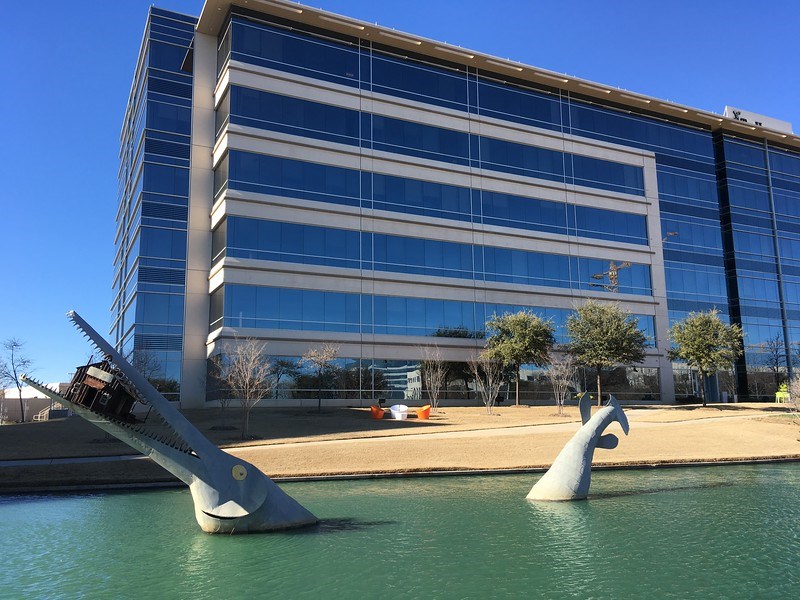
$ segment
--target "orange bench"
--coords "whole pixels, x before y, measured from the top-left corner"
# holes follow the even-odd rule
[[[426,405],[415,410],[415,414],[418,419],[423,420],[428,420],[430,416],[431,409],[431,405]],[[370,407],[371,415],[373,419],[382,419],[385,414],[385,409],[377,405],[371,405]]]

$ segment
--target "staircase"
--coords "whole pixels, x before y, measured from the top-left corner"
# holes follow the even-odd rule
[[[46,407],[33,416],[33,421],[48,421],[51,417],[56,418],[61,418],[69,416],[69,410],[67,409],[59,403],[53,403],[51,407]]]

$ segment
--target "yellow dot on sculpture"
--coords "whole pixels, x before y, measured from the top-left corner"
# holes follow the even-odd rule
[[[247,477],[247,472],[244,466],[240,465],[235,465],[232,469],[232,474],[235,479],[239,481],[243,480]]]

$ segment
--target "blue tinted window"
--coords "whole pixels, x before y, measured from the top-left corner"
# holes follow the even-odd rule
[[[752,233],[747,233],[739,231],[734,231],[733,235],[735,248],[738,253],[754,254],[774,259],[774,241],[772,235],[760,235]]]
[[[138,297],[136,313],[136,320],[141,323],[148,324],[170,324],[181,325],[183,322],[183,296],[171,294],[160,294],[140,293]]]
[[[524,145],[508,141],[485,137],[480,137],[480,153],[482,166],[489,169],[504,171],[526,176],[558,181],[563,181],[564,175],[564,154],[556,151]]]
[[[665,267],[666,285],[671,298],[686,300],[691,300],[695,299],[706,302],[717,303],[723,306],[727,304],[725,275],[723,269],[698,265],[687,265],[668,262]]]
[[[551,129],[560,130],[561,119],[560,102],[558,98],[507,84],[503,85],[491,83],[487,81],[478,81],[479,105],[478,114],[501,119],[514,121],[529,125]]]
[[[639,167],[573,154],[569,154],[492,138],[480,137],[481,164],[486,168],[555,181],[565,181],[564,159],[569,160],[573,174],[569,181],[580,185],[639,195],[644,194],[643,169]]]
[[[583,206],[574,206],[575,224],[577,235],[587,237],[647,245],[648,241],[646,216]]]
[[[472,253],[473,249],[471,245],[433,240],[374,234],[374,270],[398,272],[445,277],[472,278]]]
[[[369,207],[376,209],[509,227],[563,234],[568,232],[568,224],[573,235],[641,244],[647,244],[646,221],[645,216],[587,207],[569,207],[573,214],[567,222],[567,206],[562,203],[486,191],[480,192],[462,187],[378,174],[368,174],[363,196],[369,197],[371,190],[372,200],[358,200],[362,193],[361,174],[354,170],[232,150],[218,167],[215,174],[218,189],[225,185],[230,164],[230,188],[342,204]],[[481,202],[473,207],[472,194]]]
[[[713,158],[714,154],[711,136],[708,132],[700,131],[640,116],[627,114],[610,109],[589,105],[574,100],[570,104],[570,124],[574,133],[615,143],[622,143],[657,152],[668,148],[671,154],[696,155]]]
[[[735,141],[725,138],[724,143],[725,161],[730,162],[739,163],[753,167],[766,168],[765,155],[763,147],[750,143]]]
[[[649,266],[635,263],[597,259],[579,258],[578,263],[578,268],[580,279],[578,288],[589,290],[596,290],[643,295],[652,295],[650,271]]]
[[[566,207],[564,203],[555,202],[517,196],[488,191],[482,191],[480,195],[481,199],[481,207],[484,223],[502,226],[519,228],[563,234],[567,233]]]
[[[411,61],[387,56],[375,53],[371,65],[372,87],[374,91],[463,110],[467,108],[467,80],[464,73],[434,67]]]
[[[279,288],[272,288],[230,284],[224,286],[224,307],[219,307],[219,289],[212,296],[212,324],[222,313],[225,326],[348,332],[373,332],[379,334],[451,337],[484,337],[484,321],[492,316],[529,309],[552,321],[557,328],[559,341],[565,341],[564,324],[571,311],[564,309],[464,302],[434,299],[387,296]],[[639,326],[651,340],[655,336],[652,316],[638,316]],[[262,294],[267,294],[261,302]]]
[[[337,107],[232,85],[230,93],[230,119],[231,123],[311,137],[349,144],[357,144],[359,133],[359,112]]]
[[[796,261],[800,261],[800,240],[794,239],[789,239],[781,237],[779,240],[781,259],[794,262]],[[768,253],[764,253],[768,255],[772,253],[771,251]]]
[[[643,169],[639,167],[573,154],[572,159],[575,184],[632,194],[644,195]]]
[[[357,52],[340,44],[272,28],[263,24],[234,20],[232,24],[232,58],[254,64],[347,85],[358,85],[359,65]]]
[[[347,230],[327,228],[238,217],[227,217],[227,232],[226,255],[233,257],[321,265],[350,268],[361,268],[359,237],[359,232]]]
[[[374,208],[420,215],[471,221],[471,190],[467,188],[417,180],[408,179],[375,173],[372,177]]]
[[[140,248],[141,256],[146,257],[159,257],[177,259],[186,259],[186,232],[184,231],[169,229],[159,229],[143,227],[140,234]]]
[[[144,183],[143,187],[144,191],[184,196],[188,195],[189,177],[189,173],[188,169],[158,164],[146,163],[144,166]]]
[[[185,107],[157,102],[148,102],[147,111],[147,127],[150,129],[173,132],[189,135],[191,131],[191,109]]]
[[[757,210],[767,212],[770,210],[770,202],[767,190],[754,187],[747,187],[740,185],[736,185],[731,181],[728,186],[728,193],[730,206],[741,209]]]
[[[659,168],[657,175],[659,198],[666,199],[696,207],[701,202],[715,210],[718,209],[716,179],[702,176],[695,177],[688,174],[675,172],[667,168]],[[685,210],[681,207],[680,213],[685,213]],[[685,198],[691,201],[685,203]]]
[[[792,175],[796,177],[800,177],[800,155],[771,150],[769,154],[770,166],[771,170],[775,173]]]
[[[187,47],[181,46],[155,41],[150,42],[149,64],[151,67],[164,70],[180,72],[185,57],[187,53]]]
[[[469,137],[466,133],[378,115],[372,115],[372,131],[373,147],[377,150],[383,150],[416,156],[428,159],[466,165],[469,158]]]
[[[609,274],[615,263],[521,250],[355,231],[229,216],[225,223],[227,231],[226,255],[234,257],[342,267],[423,275],[581,289],[600,287],[633,294],[651,294],[649,268],[645,265],[626,263],[620,266],[618,274]],[[215,234],[219,246],[223,229],[218,228]],[[361,248],[372,249],[360,257]],[[595,276],[590,282],[585,278]]]
[[[237,189],[259,193],[272,194],[343,204],[359,205],[360,181],[359,172],[354,170],[237,151],[231,151],[228,156],[229,162],[229,177],[228,184],[231,189]]]
[[[692,251],[702,251],[720,255],[722,251],[721,232],[718,222],[702,219],[687,220],[671,215],[665,215],[662,219],[662,236],[664,248],[668,250],[681,249]]]

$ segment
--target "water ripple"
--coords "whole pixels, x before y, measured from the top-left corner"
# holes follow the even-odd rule
[[[0,576],[0,596],[11,598],[132,598],[155,597],[205,599],[252,597],[309,598],[602,598],[787,598],[800,596],[800,581],[795,564],[800,553],[800,465],[759,466],[596,472],[590,500],[570,503],[530,503],[524,498],[537,476],[460,477],[290,484],[282,486],[322,519],[318,526],[299,531],[247,536],[211,536],[198,531],[188,491],[176,490],[141,493],[0,497],[0,553],[5,561]]]

